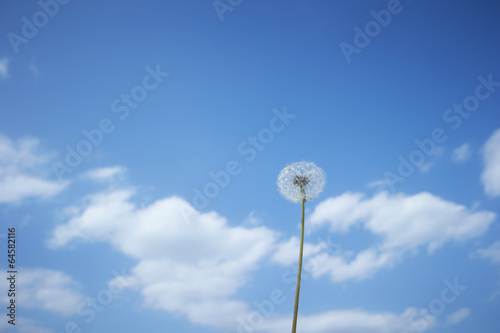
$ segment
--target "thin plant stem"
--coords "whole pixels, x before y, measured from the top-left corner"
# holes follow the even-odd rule
[[[306,199],[302,199],[302,208],[301,231],[300,249],[298,269],[297,282],[295,300],[293,320],[292,329],[292,333],[296,333],[297,317],[298,313],[298,309],[300,289],[301,276],[302,266],[303,251],[304,235],[304,208]]]

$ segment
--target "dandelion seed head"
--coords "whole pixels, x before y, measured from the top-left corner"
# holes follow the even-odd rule
[[[287,165],[279,174],[277,183],[280,193],[287,199],[293,202],[300,202],[305,199],[307,200],[311,200],[317,197],[322,191],[326,182],[326,179],[324,171],[312,162],[307,162],[303,161]]]

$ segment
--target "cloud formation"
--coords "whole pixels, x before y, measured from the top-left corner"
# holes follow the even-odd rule
[[[21,269],[21,273],[16,281],[17,286],[16,302],[24,307],[41,309],[65,316],[71,315],[76,313],[80,304],[83,302],[83,297],[78,290],[79,286],[77,282],[67,275],[62,272],[48,269]],[[7,290],[7,279],[2,279],[3,290]],[[3,276],[9,276],[6,271],[0,271]],[[3,298],[4,303],[8,301],[7,294]]]
[[[0,59],[0,79],[7,79],[9,75],[9,61],[8,59],[4,57],[5,58]]]
[[[470,315],[471,310],[468,308],[461,308],[448,316],[445,321],[446,325],[455,325],[459,323],[465,319]]]
[[[5,320],[0,321],[0,332],[4,332],[27,333],[56,333],[51,329],[41,327],[34,321],[28,318],[24,317],[16,317],[15,331],[10,331],[7,329],[11,329],[14,327]]]
[[[54,196],[61,192],[69,183],[67,182],[58,182],[47,179],[47,173],[50,154],[40,152],[38,139],[26,138],[20,139],[16,142],[0,134],[0,203],[17,203],[27,198],[32,197],[46,198]]]
[[[487,140],[482,149],[482,153],[484,162],[484,169],[481,176],[481,180],[486,194],[491,197],[495,197],[500,196],[500,129],[494,132],[491,137]]]
[[[343,281],[349,279],[363,279],[371,276],[380,268],[390,266],[407,251],[425,246],[430,254],[447,242],[454,241],[463,241],[477,237],[486,232],[489,226],[495,220],[495,213],[484,211],[477,212],[464,206],[445,200],[426,192],[410,195],[399,194],[391,195],[386,192],[382,192],[371,198],[364,198],[364,194],[347,192],[337,197],[327,199],[316,206],[308,221],[308,225],[313,229],[328,225],[331,232],[345,232],[355,225],[360,225],[368,231],[381,238],[381,243],[373,244],[351,258],[350,253],[338,253],[330,254],[313,271],[314,277],[329,273],[332,281]]]
[[[422,332],[435,326],[435,317],[430,315],[424,318],[417,316],[418,310],[415,308],[408,308],[402,314],[397,314],[386,312],[379,313],[366,311],[358,309],[329,311],[314,315],[302,316],[298,322],[297,329],[304,332],[315,333],[329,333],[333,332],[346,333],[359,333],[363,332],[378,333]],[[256,331],[268,333],[275,333],[288,331],[290,327],[291,317],[274,318],[258,326]]]
[[[456,163],[462,163],[466,161],[472,156],[470,145],[471,144],[465,143],[464,144],[460,146],[453,150],[452,155],[452,161]]]
[[[265,227],[230,227],[225,218],[214,212],[200,213],[182,198],[170,197],[158,200],[148,205],[140,205],[133,202],[134,191],[129,189],[116,189],[91,195],[79,206],[68,210],[72,215],[65,224],[57,226],[48,244],[54,248],[63,247],[75,241],[107,241],[124,254],[137,259],[138,263],[125,278],[127,287],[142,294],[144,306],[187,317],[193,323],[221,329],[275,333],[288,329],[292,319],[272,313],[267,317],[260,312],[252,311],[251,305],[234,297],[237,292],[265,259],[285,265],[293,264],[298,250],[298,239],[294,237],[284,241],[278,241],[278,233]],[[334,281],[363,278],[390,264],[399,254],[395,249],[405,247],[392,239],[402,230],[397,224],[406,221],[406,229],[425,218],[423,229],[429,230],[427,224],[438,223],[438,231],[426,232],[423,237],[415,228],[409,228],[417,240],[411,246],[438,244],[453,238],[461,239],[462,234],[452,231],[438,238],[437,233],[445,230],[449,219],[458,219],[459,230],[471,237],[468,224],[485,229],[494,215],[486,212],[472,213],[465,208],[428,194],[412,196],[382,194],[370,199],[363,199],[363,194],[347,193],[339,197],[326,200],[314,210],[311,223],[316,227],[328,223],[333,230],[348,229],[356,223],[379,223],[386,218],[384,212],[395,204],[400,218],[381,226],[370,225],[373,231],[386,236],[386,246],[369,248],[357,254],[352,261],[347,261],[348,253],[342,251],[328,240],[306,245],[306,257],[310,258],[307,267],[316,277],[329,272]],[[385,312],[371,312],[360,309],[337,310],[301,317],[300,324],[303,330],[314,333],[337,331],[346,333],[367,332],[417,332],[434,326],[434,319],[429,317],[424,323],[416,319],[417,309],[409,308],[400,314]],[[400,207],[407,207],[409,211],[404,214]]]
[[[479,259],[484,259],[488,260],[493,264],[500,264],[500,241],[497,241],[488,247],[475,250],[471,255],[472,258]]]
[[[88,171],[85,175],[86,178],[97,181],[106,181],[113,180],[122,175],[126,172],[126,168],[119,166],[115,166],[113,167],[107,167],[95,169]]]
[[[109,242],[124,254],[139,260],[129,276],[125,277],[128,287],[139,290],[143,297],[145,306],[187,316],[194,323],[218,327],[234,326],[236,315],[247,312],[247,304],[232,298],[238,288],[245,284],[250,272],[257,268],[257,263],[268,255],[275,243],[276,233],[264,227],[245,228],[228,226],[226,219],[214,212],[200,213],[184,200],[177,197],[171,197],[159,200],[145,207],[139,207],[130,201],[133,191],[129,190],[117,190],[93,195],[64,225],[57,226],[49,243],[50,247],[61,247],[74,240],[99,240]]]

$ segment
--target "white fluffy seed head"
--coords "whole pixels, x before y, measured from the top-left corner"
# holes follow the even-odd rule
[[[302,161],[286,166],[279,174],[277,183],[281,194],[287,199],[293,202],[300,202],[305,199],[307,200],[311,200],[317,197],[322,191],[326,182],[326,179],[324,171],[312,162],[308,162]]]

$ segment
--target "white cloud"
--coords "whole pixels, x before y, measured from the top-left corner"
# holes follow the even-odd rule
[[[9,70],[8,65],[9,65],[9,61],[8,59],[4,57],[5,58],[0,59],[0,79],[4,79],[8,78],[9,74]]]
[[[465,143],[464,144],[460,146],[453,150],[452,155],[452,161],[456,163],[462,163],[466,161],[472,156],[470,145],[471,144]]]
[[[318,277],[329,273],[331,280],[335,282],[353,279],[361,280],[372,276],[381,268],[392,265],[398,256],[395,252],[385,251],[380,251],[372,248],[361,251],[353,258],[355,259],[350,260],[350,255],[345,253],[326,256],[322,253],[318,260],[314,256],[313,259],[318,261],[321,263],[311,267],[311,270],[313,277]]]
[[[407,251],[416,249],[424,245],[430,253],[449,241],[462,241],[483,235],[495,218],[495,213],[483,211],[477,212],[460,205],[447,201],[425,192],[410,196],[402,194],[390,195],[386,192],[380,193],[371,198],[364,199],[364,195],[360,193],[352,193],[348,192],[334,198],[330,198],[317,205],[307,223],[311,229],[315,229],[325,225],[330,227],[331,232],[348,232],[350,228],[356,225],[360,225],[381,239],[378,244],[371,244],[364,250],[358,253],[353,257],[349,252],[338,252],[327,256],[312,272],[314,276],[319,276],[329,273],[332,281],[341,281],[349,279],[362,279],[373,275],[378,269],[392,265]]]
[[[55,332],[51,329],[48,329],[34,326],[24,325],[22,326],[20,326],[17,332],[18,333],[53,333]]]
[[[290,265],[298,261],[298,257],[300,248],[299,238],[294,236],[287,241],[278,244],[276,250],[272,256],[270,261],[286,266]],[[310,256],[319,252],[325,248],[325,245],[321,244],[315,244],[304,243],[304,250],[303,257],[306,258]]]
[[[255,211],[251,211],[244,220],[243,223],[243,225],[248,226],[256,226],[261,224],[262,223],[262,219],[260,216],[259,217]]]
[[[8,317],[3,318],[0,322],[0,332],[4,332],[29,333],[55,333],[52,329],[43,328],[37,325],[38,324],[34,321],[25,317],[20,317],[16,314],[15,326],[11,325],[6,321],[11,319]],[[11,331],[7,330],[11,327]]]
[[[246,312],[248,304],[231,298],[245,282],[251,271],[257,269],[257,263],[268,255],[275,245],[276,233],[264,227],[249,228],[228,226],[226,219],[214,212],[200,214],[191,205],[181,198],[173,197],[162,199],[144,207],[139,207],[130,201],[133,191],[129,190],[116,190],[91,196],[86,204],[66,223],[57,227],[48,245],[55,247],[63,246],[74,240],[98,240],[110,242],[123,253],[140,261],[126,278],[128,287],[140,290],[146,307],[164,310],[174,314],[186,315],[193,323],[208,325],[214,327],[227,327],[235,324],[237,315]]]
[[[390,182],[386,179],[380,179],[371,182],[366,185],[369,188],[386,188],[390,186]]]
[[[28,197],[50,197],[56,195],[63,189],[65,184],[59,184],[59,183],[25,175],[10,175],[8,176],[4,176],[0,181],[0,186],[4,189],[0,191],[0,202],[9,203],[16,202]]]
[[[430,252],[434,250],[450,239],[463,240],[479,236],[484,233],[495,218],[495,213],[483,211],[474,212],[464,206],[447,201],[426,192],[413,195],[396,194],[392,196],[386,192],[382,192],[369,199],[363,199],[363,194],[347,192],[338,197],[327,199],[316,206],[309,220],[309,226],[314,227],[325,225],[330,225],[331,231],[345,231],[355,224],[362,224],[369,231],[384,238],[381,249],[412,248],[422,245],[427,245]]]
[[[214,212],[200,213],[184,200],[177,197],[164,198],[145,206],[132,203],[133,190],[113,190],[92,195],[79,207],[68,210],[71,216],[66,223],[58,226],[49,242],[50,247],[62,247],[74,241],[104,241],[110,243],[121,252],[138,260],[138,264],[125,276],[126,286],[140,292],[143,298],[143,306],[185,316],[193,323],[229,330],[237,329],[243,321],[256,316],[250,304],[235,298],[235,294],[249,279],[259,262],[266,259],[287,266],[297,261],[298,237],[277,243],[278,234],[265,227],[231,227],[223,217]],[[348,232],[353,225],[363,223],[368,230],[381,236],[383,243],[356,253],[343,251],[329,240],[305,245],[305,257],[310,260],[303,267],[317,277],[329,273],[333,281],[367,278],[381,268],[392,265],[406,249],[425,246],[432,249],[451,239],[462,240],[483,233],[494,218],[494,213],[472,212],[466,208],[425,193],[412,196],[380,194],[367,200],[360,193],[346,193],[340,197],[328,199],[317,206],[308,222],[315,228],[328,224],[335,231]],[[400,314],[385,312],[368,312],[361,309],[339,310],[301,317],[299,324],[302,330],[314,333],[337,331],[346,333],[420,331],[434,326],[434,319],[418,317],[415,309],[411,308]],[[256,331],[272,333],[288,329],[292,319],[274,314],[252,327]]]
[[[79,305],[83,302],[83,296],[77,291],[78,285],[72,278],[61,272],[47,269],[21,269],[16,281],[17,286],[16,301],[22,307],[42,309],[67,316],[76,313]],[[1,280],[2,290],[8,290],[7,286],[8,280],[4,278]],[[2,276],[11,276],[5,271],[0,271]],[[3,302],[8,302],[7,294],[2,297]]]
[[[471,255],[472,258],[477,258],[489,260],[492,264],[500,264],[500,241],[498,241],[486,248],[478,249],[474,251]]]
[[[445,150],[443,146],[437,146],[428,157],[432,159],[432,160],[426,163],[422,163],[418,165],[417,166],[420,172],[422,173],[426,173],[435,165],[435,161],[440,158],[443,154]]]
[[[459,323],[465,319],[469,316],[471,311],[470,310],[469,308],[461,308],[452,314],[447,317],[446,320],[445,324],[448,325],[454,325]]]
[[[47,165],[51,156],[52,155],[39,152],[39,144],[38,140],[31,138],[20,139],[15,142],[0,134],[0,203],[15,203],[29,197],[38,197],[45,198],[53,196],[57,194],[67,186],[69,182],[59,182],[48,180],[45,175],[49,169]]]
[[[104,241],[116,238],[116,233],[118,233],[124,228],[130,226],[134,213],[134,205],[127,201],[134,192],[127,190],[122,190],[109,193],[101,193],[91,196],[88,200],[87,206],[82,208],[74,207],[67,208],[65,213],[69,214],[74,213],[75,215],[69,220],[67,224],[58,226],[55,230],[54,234],[48,245],[53,248],[63,246],[74,239],[91,240],[95,239]]]
[[[94,169],[89,171],[85,174],[86,178],[99,181],[106,180],[111,180],[115,179],[121,175],[126,172],[126,168],[119,166],[115,166],[113,167],[109,167]]]
[[[419,169],[421,173],[426,173],[433,167],[435,163],[433,162],[429,162],[418,166]]]
[[[493,197],[500,196],[500,129],[495,131],[485,144],[482,149],[483,157],[485,165],[481,178],[484,188],[485,193],[489,196]]]
[[[477,249],[470,254],[470,257],[474,259],[480,259],[487,260],[493,265],[500,265],[500,241],[497,241],[489,246],[489,247]],[[500,296],[500,281],[498,281],[498,286],[496,290],[490,295],[489,300],[493,301]]]
[[[364,195],[361,193],[355,193],[347,192],[335,198],[329,198],[321,202],[315,207],[313,212],[308,219],[307,226],[317,227],[325,223],[330,223],[330,228],[332,232],[341,231],[347,231],[350,227],[359,217],[353,209],[357,206]]]
[[[420,332],[435,326],[435,317],[430,315],[425,318],[417,315],[419,311],[414,308],[409,308],[399,315],[387,312],[369,312],[359,309],[330,311],[314,315],[301,315],[297,325],[297,330],[312,333],[329,333],[333,332],[344,333],[385,333]],[[281,318],[272,318],[260,324],[246,323],[246,331],[243,325],[241,332],[251,331],[248,328],[252,328],[259,332],[276,333],[289,331],[292,317],[283,317]]]

